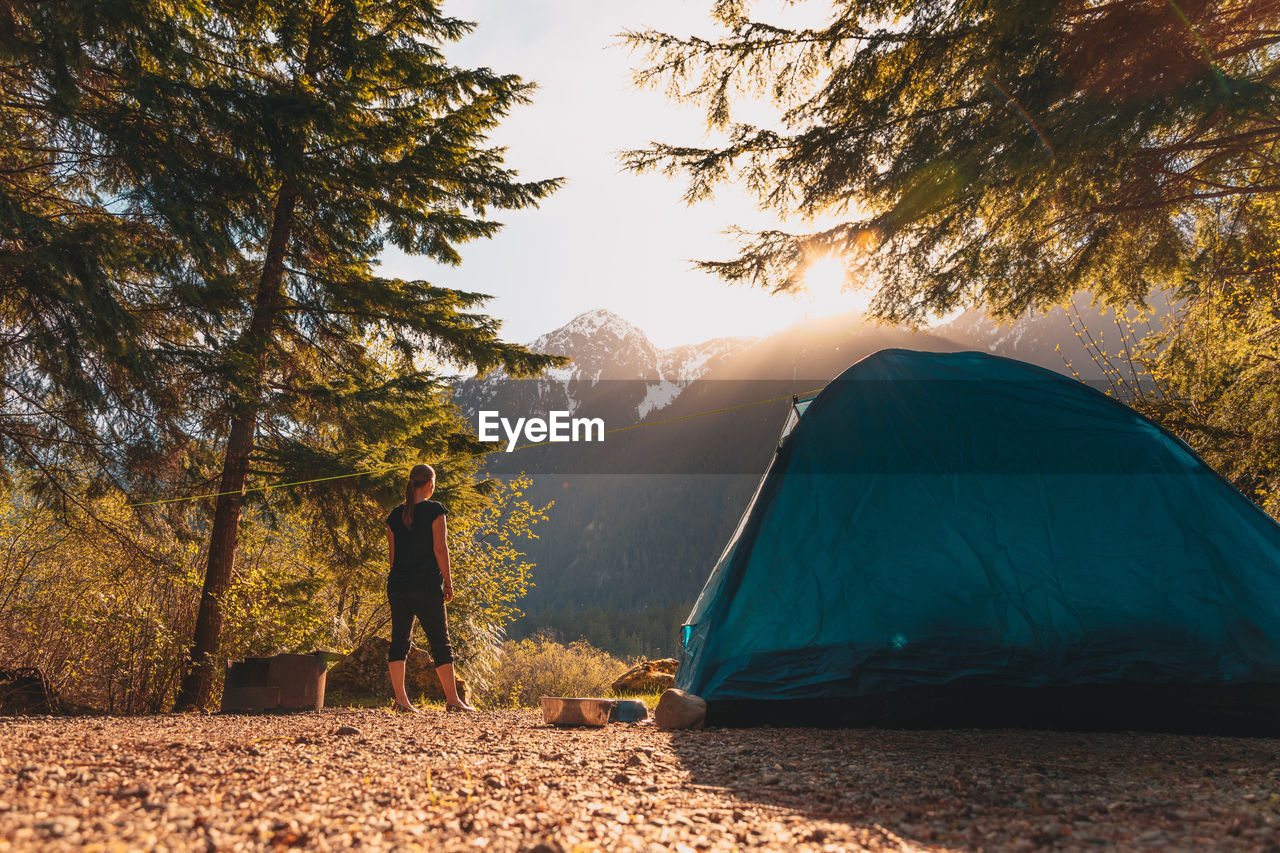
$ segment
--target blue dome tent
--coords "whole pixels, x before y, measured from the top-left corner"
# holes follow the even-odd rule
[[[796,402],[771,465],[699,597],[685,627],[676,685],[708,700],[708,724],[988,725],[1258,732],[1280,732],[1280,526],[1205,465],[1185,444],[1133,410],[1077,381],[1022,362],[975,352],[943,353],[885,350],[854,364],[812,400]]]

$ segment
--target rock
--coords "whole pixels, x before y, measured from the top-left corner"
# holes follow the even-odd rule
[[[636,666],[626,672],[613,682],[612,687],[614,693],[651,693],[665,690],[672,687],[678,663],[675,659],[658,659],[654,660],[643,660]]]
[[[328,671],[326,688],[331,704],[341,704],[341,699],[392,698],[392,693],[387,664],[387,656],[390,646],[389,639],[374,636],[367,639]],[[406,662],[406,690],[411,700],[416,701],[420,696],[429,701],[444,701],[445,697],[429,654],[423,650],[411,647]],[[467,696],[465,681],[460,675],[456,675],[460,699],[465,701]]]
[[[669,729],[702,728],[705,721],[707,706],[705,701],[696,695],[671,687],[663,693],[654,714],[655,721],[660,728]]]
[[[565,853],[565,848],[558,842],[552,839],[547,839],[527,849],[526,853]]]
[[[346,725],[342,725],[336,730],[335,734],[342,736],[357,736],[361,734],[360,730],[354,726]]]

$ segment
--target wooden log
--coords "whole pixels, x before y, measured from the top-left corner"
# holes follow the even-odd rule
[[[545,722],[553,725],[570,726],[604,726],[611,722],[637,722],[647,719],[648,713],[642,701],[593,698],[545,697],[540,699]]]
[[[566,726],[585,726],[602,727],[608,724],[614,703],[611,699],[585,698],[549,697],[543,696],[540,700],[545,722],[555,725]]]

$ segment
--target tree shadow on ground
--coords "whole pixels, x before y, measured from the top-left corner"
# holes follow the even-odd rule
[[[744,805],[793,810],[816,823],[808,842],[823,842],[824,821],[874,831],[883,839],[963,849],[1003,847],[1087,847],[1196,848],[1211,845],[1255,849],[1280,843],[1280,795],[1276,793],[1280,740],[1139,733],[1090,733],[1008,730],[957,730],[813,729],[761,727],[672,733],[672,748],[695,785],[720,788]]]

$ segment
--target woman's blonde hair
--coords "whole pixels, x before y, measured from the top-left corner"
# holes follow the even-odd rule
[[[406,486],[404,507],[402,511],[402,518],[407,529],[412,527],[415,506],[414,495],[417,488],[434,481],[435,477],[435,471],[431,466],[424,464],[418,464],[411,471]]]

